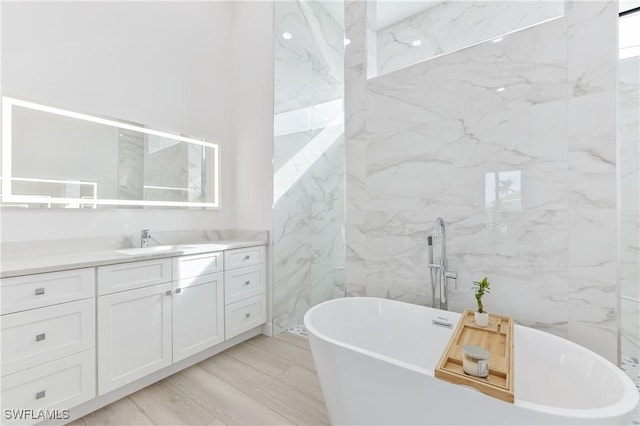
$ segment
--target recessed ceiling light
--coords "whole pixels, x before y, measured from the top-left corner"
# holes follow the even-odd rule
[[[344,41],[344,46],[346,46],[350,44],[351,42],[351,40],[347,38],[345,38]]]
[[[287,40],[289,40],[293,38],[292,34],[288,32],[284,32],[282,35],[283,38]]]
[[[422,41],[418,39],[416,41],[415,39],[412,43],[411,42],[412,46],[417,47],[421,45],[422,43]]]
[[[505,87],[501,87],[496,90],[498,92],[502,92],[506,90]]]
[[[492,40],[493,43],[497,43],[503,40],[503,37],[500,37]]]

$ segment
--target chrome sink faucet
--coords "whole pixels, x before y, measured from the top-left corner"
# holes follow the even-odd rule
[[[457,287],[457,272],[448,271],[448,260],[446,256],[446,226],[444,220],[439,216],[434,223],[434,238],[440,238],[440,255],[439,264],[434,263],[433,255],[432,238],[430,235],[428,239],[429,251],[428,250],[430,276],[432,289],[432,306],[439,309],[448,310],[448,280],[452,279],[456,280],[456,289]],[[436,302],[436,297],[438,291],[439,295]],[[435,283],[439,284],[437,289]]]
[[[141,231],[141,247],[143,248],[147,248],[148,246],[149,241],[151,238],[150,230],[149,229],[145,229]]]

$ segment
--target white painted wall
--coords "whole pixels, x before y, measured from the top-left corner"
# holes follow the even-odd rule
[[[240,1],[234,3],[234,19],[232,27],[232,49],[233,53],[232,78],[234,95],[233,104],[233,122],[235,170],[237,212],[236,217],[237,227],[247,229],[272,229],[273,179],[273,120],[274,96],[273,83],[274,79],[273,56],[273,1]]]
[[[272,230],[273,224],[272,204],[273,200],[273,112],[274,105],[273,24],[273,1],[235,1],[232,31],[232,79],[234,96],[232,121],[234,138],[235,178],[235,187],[237,204],[236,217],[237,228],[248,229]],[[268,261],[268,286],[267,293],[268,301],[267,324],[262,328],[265,334],[272,335],[272,262]],[[272,259],[273,248],[269,244],[267,258]]]
[[[2,93],[8,95],[68,109],[120,118],[142,123],[161,130],[177,131],[221,144],[222,209],[218,211],[171,209],[106,209],[97,211],[41,210],[2,210],[2,238],[4,242],[43,239],[76,238],[136,233],[144,227],[154,230],[223,229],[237,226],[270,229],[272,109],[271,3],[249,4],[234,2],[2,2]],[[237,133],[238,148],[233,147],[234,127]],[[233,31],[234,23],[246,27]],[[234,7],[239,11],[234,21]]]

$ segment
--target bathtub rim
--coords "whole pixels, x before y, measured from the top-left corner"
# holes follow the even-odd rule
[[[516,398],[513,405],[534,411],[552,415],[578,419],[595,419],[605,417],[617,417],[626,415],[639,405],[640,395],[632,381],[623,371],[608,360],[595,352],[567,339],[533,328],[516,324],[516,328],[525,329],[529,332],[542,334],[545,339],[550,338],[586,354],[613,368],[609,368],[610,372],[620,380],[624,387],[622,397],[618,400],[611,404],[596,408],[565,408],[539,404]],[[375,359],[390,363],[401,368],[427,376],[435,378],[434,371],[423,368],[344,342],[340,341],[321,332],[315,327],[311,318],[316,311],[324,309],[329,305],[359,300],[369,303],[382,303],[411,305],[437,312],[447,312],[447,314],[455,314],[455,326],[459,323],[462,314],[451,311],[443,311],[430,307],[377,297],[364,297],[358,296],[333,299],[320,303],[312,307],[305,313],[304,322],[308,332],[319,339],[339,347],[345,348]],[[466,386],[460,385],[467,389],[480,393],[477,389]],[[454,386],[459,386],[445,381]]]

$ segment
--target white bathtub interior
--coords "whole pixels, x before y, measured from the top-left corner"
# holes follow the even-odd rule
[[[433,375],[433,371],[454,329],[434,326],[429,322],[424,321],[424,314],[418,306],[414,309],[406,309],[394,304],[373,304],[363,299],[350,299],[355,303],[335,304],[335,315],[314,317],[315,332],[348,347],[376,356],[405,364],[408,368],[421,370],[424,374]],[[438,316],[446,318],[455,326],[461,314],[450,312]],[[413,326],[409,328],[399,328],[388,318],[400,318]],[[359,319],[356,321],[344,321],[345,316]],[[433,339],[420,338],[428,335]]]

